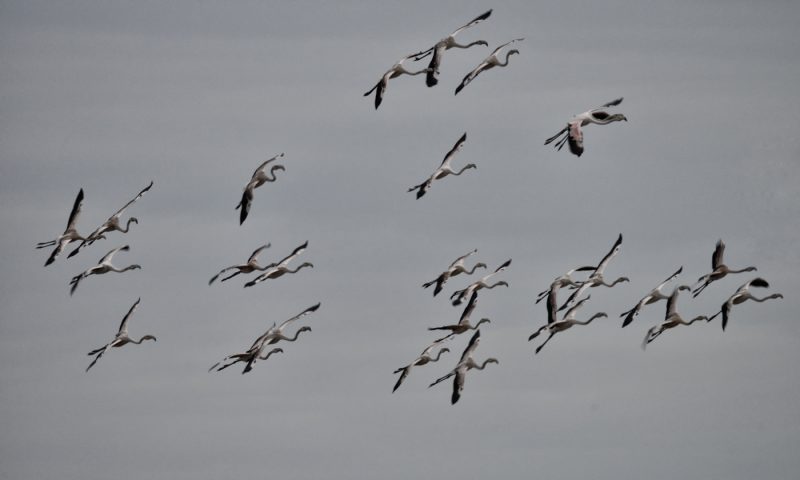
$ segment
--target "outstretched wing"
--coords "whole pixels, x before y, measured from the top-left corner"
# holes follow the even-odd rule
[[[620,97],[620,98],[613,100],[612,101],[595,108],[589,111],[594,111],[609,107],[616,106],[622,103],[624,97]]]
[[[249,212],[253,197],[253,192],[251,189],[245,188],[240,201],[236,208],[237,209],[241,208],[240,213],[240,226],[245,221],[249,213]]]
[[[468,257],[476,253],[478,249],[473,249],[472,251],[459,257],[451,263],[448,269],[452,268],[458,264],[465,261]]]
[[[472,294],[464,311],[463,311],[458,323],[460,325],[468,321],[477,304],[477,300],[478,294],[476,290]]]
[[[676,278],[682,271],[682,265],[680,268],[655,288],[655,290],[657,290],[661,288],[669,282]]]
[[[725,247],[725,245],[721,239],[717,243],[714,252],[712,256],[712,270],[715,270],[719,265],[723,264],[723,258]]]
[[[462,354],[459,364],[465,362],[473,353],[477,347],[479,343],[480,339],[480,330],[476,330],[475,334],[471,338],[467,346]]]
[[[298,255],[300,253],[307,248],[308,244],[308,240],[301,245],[295,248],[291,255],[294,256]]]
[[[257,259],[258,255],[264,250],[270,247],[272,243],[268,243],[259,247],[255,250],[253,252],[248,259],[248,263],[253,262]]]
[[[426,84],[429,88],[435,86],[438,82],[436,76],[439,72],[442,54],[446,48],[446,44],[443,42],[438,42],[433,48],[433,54],[428,66],[428,71],[426,75]]]
[[[467,133],[465,132],[454,145],[451,149],[445,156],[440,166],[440,168],[450,162],[453,157],[456,153],[462,149],[467,137]]]
[[[102,257],[98,263],[103,263],[110,262],[113,257],[117,252],[122,251],[127,251],[130,249],[129,245],[123,245],[125,246],[118,247],[109,251],[106,255]]]
[[[620,233],[615,243],[612,248],[601,261],[594,272],[602,274],[605,268],[613,257],[617,254],[621,246],[622,240],[622,234]]]
[[[581,120],[569,122],[568,138],[568,142],[570,150],[572,153],[579,157],[581,156],[584,150],[583,135],[581,128]],[[560,151],[561,146],[559,146]]]
[[[122,212],[139,199],[148,191],[150,190],[154,183],[152,180],[149,185],[143,189],[131,200],[127,203],[115,213],[112,217],[121,215]]]
[[[548,294],[547,303],[548,320],[548,325],[557,322],[557,313],[558,309],[556,288],[551,288]]]
[[[283,322],[278,328],[280,330],[291,322],[296,320],[306,315],[316,311],[321,306],[321,302],[306,309],[297,315]]]
[[[667,304],[666,308],[665,319],[667,319],[676,313],[677,298],[679,293],[679,289],[675,288],[672,293],[667,300]]]
[[[69,217],[67,226],[67,230],[74,229],[81,210],[84,197],[84,193],[82,188],[81,188],[75,200],[71,211]]]
[[[480,15],[472,20],[468,23],[459,28],[449,35],[452,37],[456,35],[465,29],[475,25],[475,24],[479,23],[484,20],[488,19],[492,12],[492,8],[486,12]]]
[[[464,88],[473,80],[483,71],[491,67],[488,61],[484,60],[484,61],[466,75],[462,80],[460,84],[456,87],[455,92],[456,95]]]
[[[455,372],[455,377],[453,386],[453,390],[451,398],[451,404],[457,403],[460,398],[460,395],[463,390],[466,374],[466,370],[460,369]]]
[[[490,56],[493,56],[497,54],[505,47],[515,42],[524,40],[524,36],[523,38],[520,38],[514,39],[499,46],[494,50]]]
[[[573,307],[572,307],[566,312],[562,320],[564,319],[571,318],[579,308],[581,308],[583,304],[591,298],[591,296],[590,295],[578,301]]]
[[[139,304],[141,299],[139,297],[136,302],[132,306],[122,320],[118,331],[118,335],[123,333],[127,333],[127,325],[130,318],[135,310]]]
[[[392,390],[393,393],[397,390],[409,374],[411,366],[407,366],[398,370],[394,373],[401,372],[401,374],[397,381]]]
[[[257,168],[253,173],[252,177],[255,177],[258,173],[260,171],[265,168],[268,164],[284,156],[283,152],[265,161],[257,167]]]

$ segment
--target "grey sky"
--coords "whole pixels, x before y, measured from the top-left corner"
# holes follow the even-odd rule
[[[0,7],[0,429],[0,478],[213,478],[264,476],[279,478],[584,478],[796,478],[800,468],[800,389],[797,309],[800,188],[799,6],[795,1],[617,2],[168,2],[1,2]],[[730,266],[754,266],[786,299],[738,306],[724,335],[717,322],[666,332],[644,353],[638,348],[645,331],[663,317],[663,304],[647,309],[623,331],[618,316],[681,264],[688,284],[707,271],[716,239],[724,238]],[[510,257],[514,262],[502,276],[512,287],[482,294],[474,318],[489,317],[476,358],[497,357],[501,363],[469,374],[461,402],[450,407],[450,384],[425,388],[455,364],[469,336],[456,339],[440,363],[415,369],[395,395],[393,370],[411,361],[436,335],[425,328],[455,321],[461,312],[442,298],[468,281],[456,276],[437,299],[419,286],[473,247],[491,269]],[[594,290],[580,317],[605,310],[610,317],[556,336],[539,356],[526,337],[547,319],[534,295],[567,269],[600,260],[621,231],[625,242],[606,275],[632,278],[611,290]],[[79,231],[87,233],[152,180],[156,185],[128,212],[141,220],[128,235],[114,234],[71,259],[42,268],[48,253],[32,247],[61,233],[78,188],[86,190]],[[392,79],[379,111],[364,94],[399,57],[423,49],[490,7],[492,18],[461,34],[464,40],[485,39],[491,46],[446,52],[438,86],[427,89],[421,77]],[[247,345],[274,321],[281,321],[320,301],[322,308],[302,321],[314,330],[244,377],[234,369],[208,375],[208,366]],[[262,261],[276,261],[308,239],[303,258],[316,268],[244,289],[238,279],[208,288],[207,280],[221,268],[244,260],[260,243],[272,242]],[[586,151],[581,158],[542,145],[571,115],[621,96],[628,122],[585,128]],[[85,375],[89,350],[110,340],[127,309],[140,295],[143,300],[130,325],[132,335],[154,334],[159,342],[114,350]],[[240,227],[235,206],[252,171],[262,160],[286,151],[279,181],[256,190],[250,218]],[[453,164],[477,163],[478,169],[437,182],[421,201],[405,190],[425,179],[464,131],[469,138]],[[715,282],[697,300],[683,294],[678,309],[688,317],[713,313],[750,273]],[[118,264],[140,263],[143,270],[86,279],[71,298],[68,279],[125,242]],[[523,36],[509,67],[483,73],[456,97],[452,90],[496,45]]]

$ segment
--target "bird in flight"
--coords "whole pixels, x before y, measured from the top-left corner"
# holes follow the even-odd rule
[[[156,341],[156,337],[151,335],[144,335],[139,340],[135,340],[130,337],[128,333],[128,325],[130,318],[138,306],[141,299],[139,298],[132,306],[124,317],[116,334],[114,339],[110,342],[103,346],[93,350],[88,353],[89,356],[96,356],[86,369],[87,373],[95,364],[109,349],[121,347],[130,343],[139,344],[146,340],[151,340]]]
[[[518,49],[512,49],[507,52],[504,64],[500,59],[500,52],[507,46],[515,42],[524,40],[524,38],[519,38],[510,41],[498,47],[485,59],[475,68],[466,75],[454,91],[456,95],[471,82],[481,73],[495,67],[505,67],[508,65],[509,57],[514,54],[519,54]]]
[[[272,182],[276,181],[276,170],[285,171],[285,167],[279,164],[273,165],[268,172],[266,167],[272,162],[284,156],[284,152],[265,161],[255,170],[250,180],[244,189],[241,200],[235,209],[240,209],[240,226],[245,221],[249,213],[251,205],[253,199],[254,189],[262,185],[267,182]]]
[[[545,145],[558,140],[554,146],[560,151],[564,144],[568,143],[571,152],[580,158],[584,150],[583,133],[581,127],[591,124],[605,125],[617,121],[627,121],[625,115],[617,113],[612,114],[607,111],[608,108],[619,105],[623,100],[623,96],[599,107],[590,110],[574,116],[561,131],[546,140]],[[557,139],[564,135],[560,140]]]

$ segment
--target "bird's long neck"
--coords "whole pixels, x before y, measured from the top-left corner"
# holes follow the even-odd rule
[[[465,45],[459,44],[454,41],[452,43],[449,48],[457,48],[466,49],[478,44],[482,44],[480,40]]]
[[[265,180],[268,182],[272,182],[276,181],[276,170],[275,165],[274,167],[270,169],[268,174],[266,174],[266,176]],[[271,173],[272,177],[270,178],[269,176]]]
[[[287,273],[295,273],[302,269],[303,268],[308,266],[310,266],[306,264],[302,264],[299,266],[294,270],[287,269],[286,272]]]
[[[139,344],[140,344],[145,340],[150,338],[152,337],[147,336],[143,336],[137,341],[138,340],[129,339],[130,343]]]
[[[747,272],[755,270],[755,267],[751,267],[746,267],[742,269],[738,270],[735,270],[729,269],[727,273],[733,274]]]
[[[131,223],[136,221],[132,218],[134,217],[130,217],[127,222],[124,230],[120,228],[119,231],[123,233],[128,233],[130,226]]]
[[[599,313],[591,317],[587,320],[582,322],[580,321],[574,321],[575,324],[583,325],[587,325],[597,318],[604,316]]]
[[[690,325],[694,323],[695,322],[702,320],[708,320],[708,317],[704,316],[698,316],[688,321],[690,322],[683,322],[687,325]]]
[[[483,370],[488,363],[491,363],[490,359],[486,359],[483,363],[479,365],[476,363],[473,368],[477,370]]]
[[[465,273],[469,275],[473,274],[479,267],[479,265],[477,264],[470,270],[466,270],[465,268],[464,273]]]
[[[605,286],[608,287],[612,287],[618,283],[624,281],[623,277],[620,277],[610,284],[605,283],[605,280],[601,279],[600,284]]]
[[[444,350],[439,350],[436,357],[432,358],[431,358],[430,362],[437,362],[441,356],[444,352]]]
[[[468,165],[467,165],[460,170],[456,172],[454,171],[453,170],[452,175],[458,176],[466,170],[470,168],[472,168]]]
[[[489,289],[493,289],[495,287],[500,285],[507,286],[506,282],[500,281],[496,283],[491,285],[487,285],[483,288]]]
[[[763,302],[769,300],[769,299],[782,298],[782,294],[774,294],[761,298],[760,299],[750,295],[750,299],[757,302]]]
[[[403,72],[408,75],[418,75],[424,73],[426,73],[430,70],[426,68],[415,72],[411,72],[407,70],[403,69]]]
[[[138,266],[136,265],[130,265],[126,267],[123,269],[118,269],[112,265],[110,266],[110,270],[116,272],[120,273],[133,269],[138,268]]]
[[[512,53],[511,52],[507,52],[505,59],[505,63],[498,62],[497,65],[497,66],[502,67],[504,67],[508,65],[509,58]]]
[[[307,331],[305,330],[304,330],[301,329],[296,332],[294,337],[293,338],[285,337],[283,338],[284,340],[292,342],[297,340],[301,332]]]

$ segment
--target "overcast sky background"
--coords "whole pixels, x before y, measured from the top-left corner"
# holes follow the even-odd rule
[[[798,323],[800,183],[800,93],[800,4],[792,1],[616,1],[600,2],[82,2],[0,2],[0,473],[5,478],[329,478],[584,478],[713,479],[796,478],[800,468],[800,327]],[[666,332],[643,353],[639,347],[646,330],[664,317],[664,303],[648,308],[625,330],[618,316],[682,264],[684,284],[709,271],[711,253],[719,237],[727,243],[726,262],[733,267],[756,265],[761,275],[786,299],[736,307],[724,334],[718,321]],[[471,280],[456,276],[437,299],[419,286],[473,247],[491,270],[510,257],[513,265],[499,277],[512,286],[482,293],[473,318],[488,317],[475,358],[497,357],[501,363],[468,375],[461,402],[450,406],[451,383],[425,388],[455,365],[469,336],[456,338],[440,363],[415,369],[395,395],[393,370],[410,362],[437,335],[426,327],[456,322],[460,314],[445,298]],[[527,336],[547,320],[544,306],[532,304],[536,293],[569,268],[598,262],[622,231],[625,242],[605,275],[632,279],[612,289],[594,289],[579,318],[604,310],[610,317],[559,335],[536,357]],[[492,18],[460,34],[459,41],[487,40],[491,46],[446,52],[438,86],[427,89],[421,76],[393,79],[378,112],[364,94],[399,57],[423,49],[491,7]],[[141,220],[128,235],[115,233],[73,258],[42,268],[49,252],[33,246],[61,234],[78,189],[86,191],[78,231],[88,233],[151,181],[155,187],[127,212]],[[323,307],[299,323],[314,329],[244,377],[235,368],[209,375],[206,368],[227,354],[242,351],[264,330],[319,301]],[[222,267],[244,261],[258,245],[272,242],[261,262],[276,261],[307,239],[310,245],[300,259],[316,267],[243,290],[244,278],[208,287],[207,280]],[[627,122],[585,128],[586,151],[581,158],[542,145],[570,116],[623,95]],[[279,152],[286,152],[278,182],[257,189],[249,219],[240,227],[235,206],[255,166]],[[129,326],[132,336],[154,334],[159,341],[112,350],[88,373],[86,352],[112,339],[120,320],[138,296],[143,299]],[[453,166],[476,162],[478,169],[437,182],[421,201],[405,190],[426,178],[465,130],[469,136]],[[740,274],[713,284],[697,300],[683,294],[677,307],[685,317],[713,313],[751,274]],[[456,97],[455,85],[498,44],[524,36],[509,67],[485,72]],[[141,264],[143,270],[88,278],[70,298],[68,280],[123,243],[132,247],[115,258],[116,265]]]

